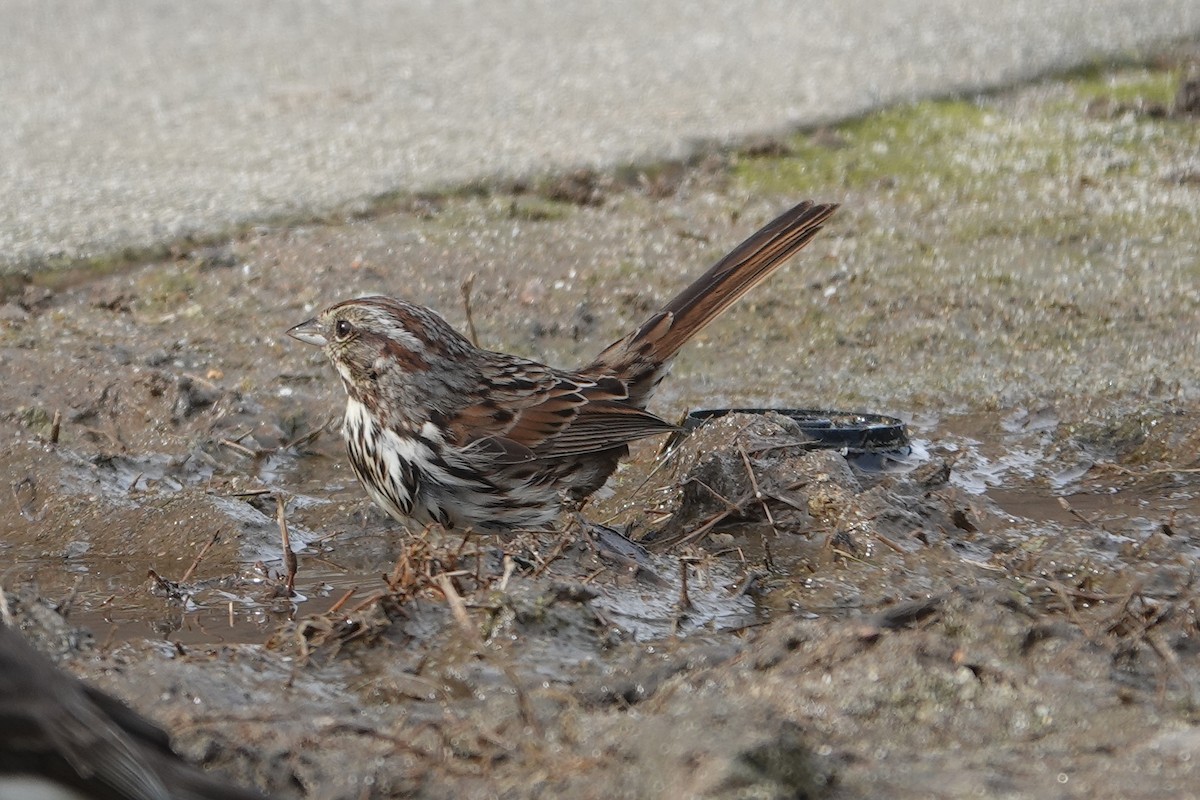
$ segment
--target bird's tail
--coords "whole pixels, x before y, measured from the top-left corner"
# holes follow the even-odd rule
[[[665,373],[670,361],[682,346],[736,301],[766,278],[811,241],[836,208],[837,204],[816,204],[806,200],[785,212],[744,241],[649,318],[635,331],[606,348],[583,373],[622,376],[629,388],[629,403],[643,406]]]

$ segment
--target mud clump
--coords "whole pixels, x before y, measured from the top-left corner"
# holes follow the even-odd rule
[[[751,415],[733,414],[705,424],[672,449],[652,479],[648,494],[664,499],[654,512],[668,520],[642,539],[651,545],[669,546],[708,541],[716,534],[720,543],[730,542],[721,530],[734,525],[778,537],[819,537],[855,552],[864,552],[881,540],[902,551],[904,546],[894,544],[920,533],[922,546],[931,543],[931,530],[954,537],[976,532],[985,519],[995,517],[994,509],[976,501],[948,483],[951,470],[948,461],[911,459],[902,469],[887,473],[856,470],[840,452],[819,446],[800,431],[793,420],[778,414]]]
[[[666,500],[656,511],[670,515],[668,523],[647,538],[653,541],[667,543],[693,540],[723,524],[761,520],[769,514],[777,526],[789,530],[804,530],[811,527],[813,510],[818,513],[825,502],[837,505],[833,495],[843,493],[856,494],[861,487],[842,457],[829,451],[815,449],[815,444],[790,419],[778,414],[760,415],[732,414],[708,423],[689,435],[669,454],[666,468],[659,473]]]

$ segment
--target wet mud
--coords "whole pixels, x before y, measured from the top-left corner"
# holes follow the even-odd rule
[[[1200,649],[1195,582],[1200,526],[1199,253],[1194,182],[1166,180],[1193,168],[1197,123],[1126,100],[1128,86],[1157,85],[1159,72],[1135,70],[1045,84],[972,102],[971,132],[925,154],[933,163],[955,163],[964,139],[985,159],[984,141],[1022,126],[1065,131],[1042,180],[1060,182],[1058,229],[1034,208],[1009,216],[977,201],[985,185],[915,187],[895,160],[825,187],[756,183],[755,174],[788,175],[799,147],[882,149],[907,146],[859,123],[632,179],[600,175],[418,200],[377,216],[330,225],[269,229],[120,274],[16,289],[0,306],[0,470],[8,495],[0,522],[0,580],[22,629],[63,665],[163,724],[183,755],[279,798],[471,797],[1183,797],[1195,792]],[[583,362],[802,191],[844,202],[843,211],[805,253],[687,348],[654,408],[665,416],[721,405],[841,408],[898,415],[907,423],[910,445],[865,463],[795,444],[794,432],[773,418],[724,416],[670,448],[644,443],[603,494],[554,532],[480,537],[404,528],[372,507],[344,460],[338,431],[341,390],[323,359],[282,334],[333,300],[381,291],[433,306],[466,328],[462,283],[470,279],[470,317],[485,345],[564,365]],[[1029,185],[1024,164],[990,163],[994,194]],[[1119,208],[1120,224],[1071,227]],[[281,531],[298,559],[290,587]]]

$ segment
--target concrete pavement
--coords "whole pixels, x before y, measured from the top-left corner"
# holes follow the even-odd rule
[[[1100,57],[1136,54],[1172,38],[1200,36],[1200,0],[835,0],[674,0],[567,3],[550,0],[362,0],[350,2],[212,0],[182,3],[169,0],[0,0],[0,272],[148,245],[288,213],[320,211],[387,192],[445,187],[480,178],[678,156],[699,140],[726,140],[839,118],[902,99],[996,86]]]

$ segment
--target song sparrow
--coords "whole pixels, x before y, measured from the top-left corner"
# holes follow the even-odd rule
[[[337,303],[287,332],[297,340],[321,347],[340,375],[348,397],[343,431],[352,468],[374,501],[394,518],[488,531],[548,526],[556,518],[563,500],[580,501],[602,486],[634,440],[674,430],[674,426],[643,409],[680,346],[809,242],[837,206],[804,202],[779,216],[729,253],[633,332],[604,349],[592,363],[576,371],[556,369],[531,360],[477,348],[431,309],[386,297],[365,297]]]

